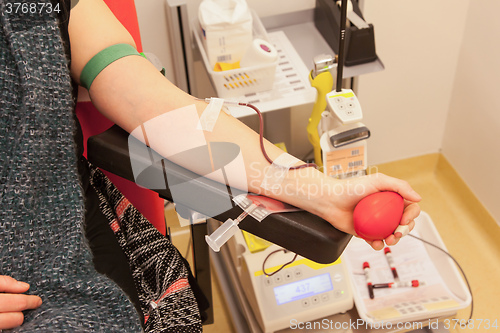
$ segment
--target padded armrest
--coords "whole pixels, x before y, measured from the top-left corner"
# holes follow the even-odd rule
[[[229,200],[227,186],[196,174],[165,159],[153,159],[158,161],[148,166],[138,177],[134,177],[129,150],[129,134],[119,127],[115,125],[108,130],[88,139],[88,158],[91,163],[103,169],[156,191],[164,199],[173,201],[171,187],[175,184],[182,184],[188,182],[192,188],[189,197],[175,197],[175,203],[183,205],[193,210],[222,221],[228,218],[234,219],[242,213],[242,209],[234,205],[224,212],[213,215],[213,206],[221,207],[221,202]],[[240,228],[316,262],[325,264],[333,262],[340,256],[352,236],[334,228],[326,221],[311,213],[304,211],[271,214],[260,223],[249,215],[239,224]],[[165,179],[156,190],[154,181],[159,179]],[[164,176],[164,169],[168,174],[168,184]],[[133,155],[134,160],[142,157]]]

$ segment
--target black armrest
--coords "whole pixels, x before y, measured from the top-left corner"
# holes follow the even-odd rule
[[[223,222],[228,218],[234,219],[242,213],[242,209],[237,206],[229,206],[227,211],[213,215],[211,209],[215,206],[220,206],[220,201],[228,198],[227,186],[198,175],[165,159],[158,158],[156,163],[151,164],[150,160],[143,162],[149,165],[138,177],[134,177],[129,152],[129,134],[119,127],[115,125],[108,130],[88,139],[88,158],[91,163],[103,169],[156,191],[162,198],[173,201],[172,195],[169,185],[180,184],[188,181],[193,188],[192,195],[185,198],[175,196],[175,202]],[[240,228],[318,263],[331,263],[339,257],[350,240],[351,236],[334,228],[326,221],[306,211],[272,214],[260,222],[250,217],[245,218],[240,224]],[[166,180],[155,189],[154,180],[165,179],[163,170],[168,170],[168,185]],[[132,156],[133,159],[140,159],[140,156]],[[202,198],[198,200],[192,200],[197,197]]]

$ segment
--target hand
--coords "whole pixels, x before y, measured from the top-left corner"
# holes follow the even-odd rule
[[[333,186],[341,186],[340,191],[338,188],[334,191],[335,195],[331,198],[331,202],[327,211],[323,213],[325,218],[329,221],[337,228],[343,231],[356,235],[353,224],[352,216],[354,208],[359,201],[370,194],[382,191],[393,191],[399,193],[403,198],[405,203],[405,207],[400,224],[409,226],[411,231],[415,225],[414,219],[420,214],[420,208],[417,203],[422,199],[411,187],[406,181],[387,176],[383,174],[378,173],[372,175],[354,178],[339,181]],[[385,240],[366,241],[376,250],[381,250],[384,246],[384,241],[388,245],[395,245],[402,236],[400,232],[389,236]]]
[[[29,290],[29,285],[26,283],[18,281],[13,278],[8,276],[0,275],[0,330],[14,328],[19,326],[23,323],[24,319],[23,311],[29,309],[34,309],[39,307],[43,303],[40,297],[32,295],[27,295],[21,294]]]

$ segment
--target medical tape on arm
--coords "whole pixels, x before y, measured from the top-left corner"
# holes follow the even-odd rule
[[[224,99],[216,98],[211,97],[209,103],[201,115],[200,120],[198,125],[198,129],[206,131],[212,132],[221,110],[223,110],[228,114],[230,114],[228,109],[224,105]]]
[[[233,201],[247,214],[255,219],[260,222],[266,217],[272,213],[263,207],[261,207],[256,204],[250,199],[249,199],[247,194],[241,194],[233,198]]]
[[[275,159],[271,165],[267,170],[263,180],[260,186],[265,189],[270,191],[274,190],[279,189],[290,168],[300,161],[299,159],[287,153],[282,153],[279,157]]]

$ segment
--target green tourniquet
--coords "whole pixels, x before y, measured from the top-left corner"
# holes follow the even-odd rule
[[[131,45],[127,44],[116,44],[106,48],[95,55],[85,66],[80,76],[80,81],[82,86],[89,90],[94,80],[101,71],[109,65],[115,61],[124,57],[131,55],[140,55],[138,51]]]

